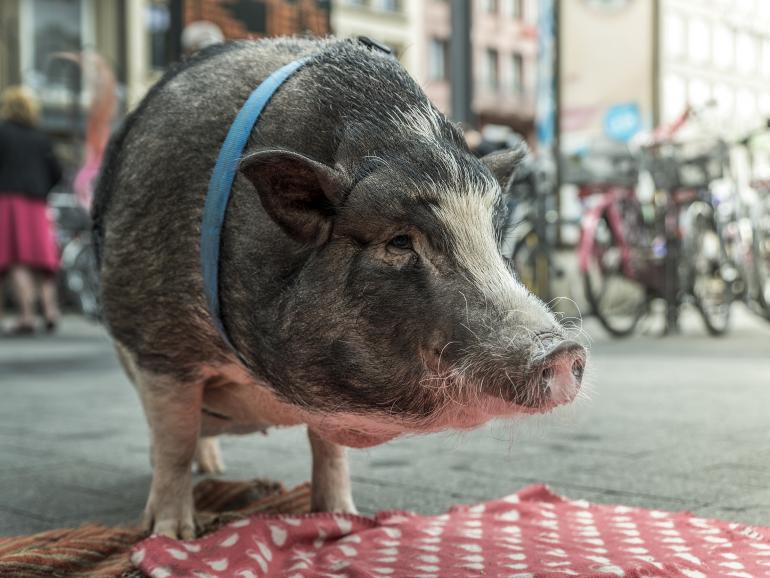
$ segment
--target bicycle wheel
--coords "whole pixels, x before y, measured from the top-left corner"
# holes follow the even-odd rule
[[[696,219],[687,244],[686,261],[690,279],[689,288],[697,308],[709,333],[713,336],[723,336],[729,327],[733,297],[732,283],[727,280],[723,274],[723,266],[726,262],[726,256],[723,245],[715,226],[711,220],[702,215]]]
[[[517,276],[523,285],[542,300],[548,303],[552,298],[552,282],[559,276],[553,262],[535,229],[530,227],[516,243],[511,259]]]
[[[614,337],[624,337],[633,333],[639,321],[648,309],[647,289],[637,280],[627,277],[623,269],[623,251],[604,216],[597,225],[593,236],[588,268],[584,273],[584,286],[588,303],[604,328]]]
[[[537,253],[539,243],[539,239],[534,229],[529,229],[516,243],[513,250],[511,258],[515,272],[519,280],[526,288],[535,293],[537,289],[536,269],[535,256]]]
[[[65,273],[68,288],[76,297],[81,311],[84,315],[95,320],[100,318],[99,298],[99,284],[98,271],[93,246],[90,242],[73,241],[68,247]]]
[[[757,288],[756,300],[761,307],[765,318],[770,322],[770,214],[764,213],[755,225],[753,240],[754,245],[753,250],[753,258],[754,272]]]

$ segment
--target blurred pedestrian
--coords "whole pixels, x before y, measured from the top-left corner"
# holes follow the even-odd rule
[[[40,106],[34,95],[24,87],[10,87],[0,97],[0,279],[10,279],[14,299],[19,310],[19,318],[9,332],[16,335],[33,334],[36,328],[36,307],[39,295],[42,306],[46,329],[50,332],[55,329],[59,319],[59,311],[56,293],[56,275],[59,263],[54,229],[49,218],[46,201],[49,192],[61,177],[61,168],[55,157],[50,139],[37,128]]]

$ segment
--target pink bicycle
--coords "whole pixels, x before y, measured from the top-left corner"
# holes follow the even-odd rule
[[[733,293],[731,283],[724,273],[725,253],[715,216],[715,200],[711,194],[710,184],[723,175],[727,160],[726,148],[721,141],[693,154],[690,146],[671,143],[671,136],[692,116],[689,108],[673,125],[655,133],[651,143],[642,149],[641,154],[632,154],[627,149],[613,154],[603,153],[605,164],[614,170],[602,176],[591,175],[580,185],[579,194],[587,207],[582,218],[579,260],[587,299],[595,315],[608,332],[619,337],[630,335],[647,312],[653,299],[662,298],[666,305],[666,333],[677,331],[680,307],[689,301],[700,312],[709,333],[720,336],[728,329]],[[655,186],[653,201],[643,205],[635,195],[641,170],[652,176]]]

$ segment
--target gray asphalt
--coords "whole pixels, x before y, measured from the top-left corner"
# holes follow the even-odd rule
[[[675,510],[770,526],[770,325],[737,308],[734,331],[724,339],[709,338],[696,319],[688,316],[682,336],[659,338],[652,323],[642,335],[613,342],[590,319],[584,325],[593,342],[587,378],[589,398],[546,416],[494,424],[473,432],[406,438],[371,450],[351,452],[355,500],[364,514],[395,507],[433,514],[459,502],[473,502],[503,496],[531,483],[547,483],[556,491],[575,498]],[[147,430],[136,395],[119,368],[106,335],[100,327],[70,316],[55,336],[24,340],[0,339],[0,535],[22,534],[95,520],[114,525],[138,520],[150,482]],[[309,451],[302,429],[284,429],[261,435],[224,439],[227,478],[269,477],[293,486],[309,477]]]

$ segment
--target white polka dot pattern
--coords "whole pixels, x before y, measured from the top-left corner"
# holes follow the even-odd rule
[[[770,578],[770,530],[696,517],[687,514],[567,500],[551,493],[545,486],[530,486],[511,496],[474,506],[457,506],[441,516],[420,516],[403,512],[384,512],[373,518],[339,514],[315,514],[295,516],[258,516],[235,522],[202,539],[180,542],[154,535],[133,548],[131,562],[148,575],[157,578],[196,576],[203,578],[308,578],[315,575],[333,578],[373,577],[378,578],[415,577],[428,578],[483,577],[556,578],[571,576],[611,577]]]

